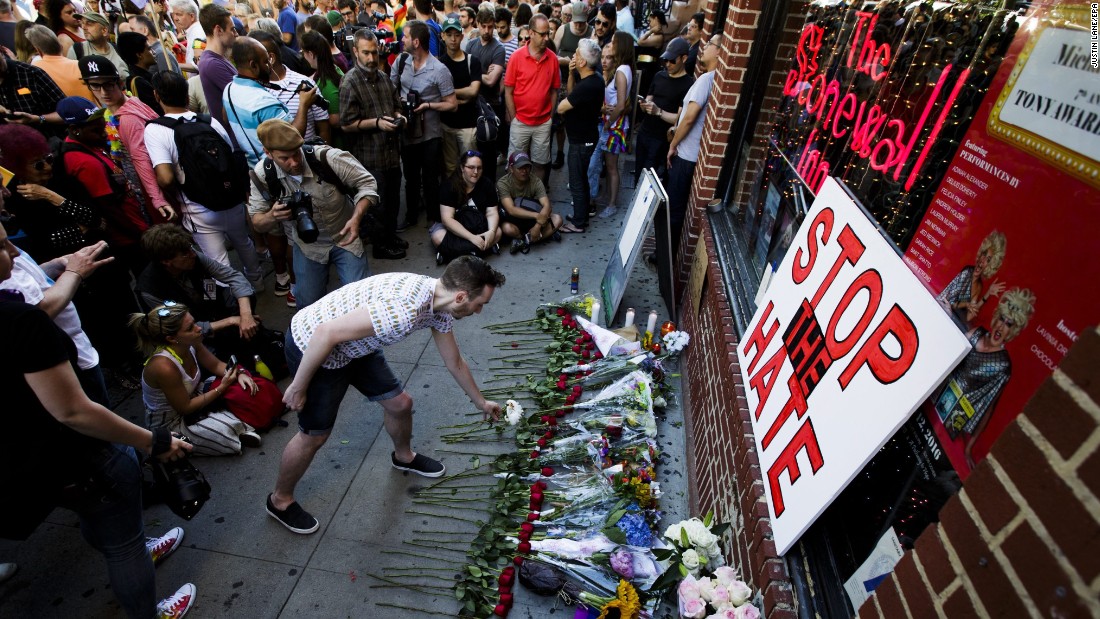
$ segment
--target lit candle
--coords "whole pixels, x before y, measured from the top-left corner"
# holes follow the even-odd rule
[[[594,301],[592,305],[591,315],[591,319],[594,324],[599,325],[600,321],[600,317],[601,305],[598,301]]]
[[[634,324],[635,314],[634,308],[628,308],[625,315],[624,327],[629,327]]]
[[[651,310],[649,314],[646,330],[646,334],[647,333],[653,334],[655,332],[658,316],[656,310]]]

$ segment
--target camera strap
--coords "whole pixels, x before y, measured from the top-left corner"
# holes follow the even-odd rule
[[[404,52],[399,56],[396,89],[397,97],[402,97],[401,88],[401,81],[406,64],[409,57],[409,52]]]

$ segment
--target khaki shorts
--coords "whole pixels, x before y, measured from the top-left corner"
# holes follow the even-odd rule
[[[528,153],[533,163],[540,165],[548,165],[551,160],[551,128],[552,120],[548,119],[544,123],[532,126],[524,124],[514,119],[510,126],[509,145],[509,156],[515,152],[524,152]]]

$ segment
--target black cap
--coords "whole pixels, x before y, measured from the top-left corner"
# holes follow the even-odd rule
[[[86,81],[95,78],[113,78],[118,79],[121,77],[117,68],[111,60],[103,56],[97,55],[88,55],[83,57],[78,61],[82,79]]]

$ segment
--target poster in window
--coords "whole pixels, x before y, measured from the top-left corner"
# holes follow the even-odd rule
[[[1021,27],[958,149],[904,257],[908,265],[925,283],[970,342],[972,350],[923,407],[945,451],[963,479],[1062,360],[1081,332],[1097,324],[1099,296],[1093,283],[1100,277],[1096,232],[1100,216],[1100,76],[1089,56],[1088,6],[1039,6]]]

